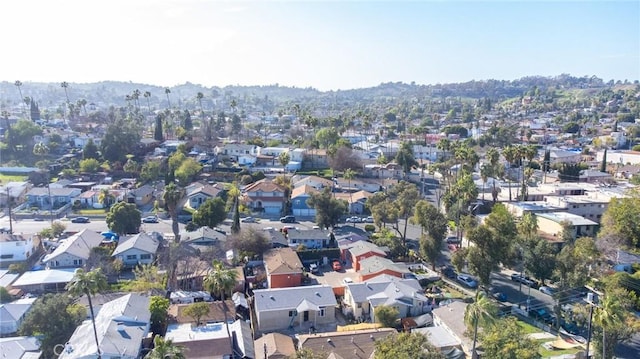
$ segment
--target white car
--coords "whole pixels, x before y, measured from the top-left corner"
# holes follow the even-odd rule
[[[347,277],[343,278],[343,280],[344,284],[348,284],[353,283],[353,280],[351,278]]]
[[[460,274],[457,276],[457,280],[464,285],[470,288],[477,288],[478,284],[478,282],[472,277],[466,274]]]
[[[546,286],[541,286],[539,289],[540,292],[546,294],[550,296],[552,296],[554,293],[555,292],[553,288]]]

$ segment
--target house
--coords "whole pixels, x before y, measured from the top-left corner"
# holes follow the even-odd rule
[[[187,199],[187,203],[189,207],[193,209],[197,209],[208,199],[213,199],[220,196],[223,191],[221,188],[213,185],[196,182],[191,184],[185,188],[185,192]]]
[[[218,231],[205,226],[203,226],[193,231],[183,232],[180,235],[180,241],[187,242],[191,245],[209,246],[224,243],[226,240],[227,235]]]
[[[469,337],[465,335],[467,328],[464,322],[465,311],[468,304],[461,301],[454,301],[446,305],[435,308],[432,312],[435,325],[441,327],[461,343],[462,349],[468,357],[471,357],[472,343]]]
[[[273,248],[281,248],[288,247],[288,242],[283,233],[277,230],[273,229],[269,229],[264,231],[267,237],[272,245]]]
[[[579,196],[553,196],[545,198],[551,206],[557,206],[563,211],[583,217],[599,223],[603,214],[605,213],[608,207],[611,197],[603,193],[598,193],[596,192],[591,195]]]
[[[101,145],[102,138],[100,137],[86,136],[78,136],[73,139],[75,149],[76,148],[83,149],[89,141],[93,141],[94,144],[98,147],[102,146]]]
[[[350,315],[357,319],[376,321],[375,316],[375,308],[382,305],[396,308],[399,313],[399,318],[418,316],[430,311],[432,309],[430,299],[423,295],[423,290],[419,283],[416,279],[400,279],[395,277],[385,276],[380,276],[366,282],[358,283],[348,283],[345,288],[343,303],[343,314]]]
[[[98,340],[100,355],[96,346],[94,335],[87,333],[93,333],[92,320],[86,320],[78,326],[66,344],[66,348],[58,359],[101,358],[137,359],[140,355],[143,339],[148,336],[150,324],[149,297],[131,293],[104,304],[95,317],[95,323]]]
[[[89,258],[92,248],[98,247],[104,239],[102,235],[94,231],[87,229],[83,230],[66,239],[51,253],[44,257],[43,262],[48,268],[56,268],[73,267],[78,268],[84,266]]]
[[[349,253],[345,255],[351,258],[352,265],[354,270],[359,271],[361,268],[361,262],[365,259],[373,256],[377,256],[382,258],[386,258],[386,253],[383,249],[372,243],[367,241],[357,241],[350,247],[345,250]]]
[[[429,342],[444,354],[450,359],[464,359],[465,357],[460,340],[448,331],[442,326],[431,326],[433,327],[417,328],[413,329],[410,331],[419,333],[425,336]]]
[[[398,265],[389,259],[378,256],[370,256],[370,257],[360,260],[360,267],[359,274],[362,282],[367,281],[372,278],[382,274],[387,274],[395,277],[402,278],[404,273],[409,273],[409,270]]]
[[[29,182],[9,182],[4,185],[0,186],[0,206],[4,208],[7,206],[7,203],[12,203],[12,206],[23,202],[26,196],[26,193],[30,190],[32,186]],[[9,198],[9,202],[7,201]]]
[[[565,212],[552,212],[550,213],[540,213],[536,214],[539,231],[551,236],[561,239],[565,225],[569,225],[569,230],[574,239],[584,236],[594,236],[598,228],[598,223],[577,215]]]
[[[268,179],[262,179],[246,186],[243,190],[243,201],[253,212],[260,212],[267,215],[279,216],[283,211],[284,205],[286,200],[284,188],[280,186]]]
[[[297,217],[315,217],[316,213],[315,208],[310,207],[307,203],[307,199],[311,198],[311,194],[319,192],[318,190],[311,186],[307,185],[303,185],[298,187],[294,187],[291,193],[291,202],[292,214]]]
[[[552,165],[562,163],[577,163],[581,161],[582,157],[580,152],[561,150],[563,149],[554,148],[549,150],[550,158],[550,164]]]
[[[76,268],[67,268],[63,269],[49,269],[34,271],[28,271],[24,273],[16,280],[11,284],[12,288],[20,290],[24,293],[37,293],[58,292],[62,292],[66,291],[65,287],[73,278],[75,274]]]
[[[37,298],[24,298],[8,303],[0,304],[0,335],[12,334],[17,332],[23,320]]]
[[[361,190],[354,193],[347,192],[335,193],[334,196],[337,199],[341,199],[347,202],[348,206],[348,212],[350,213],[361,214],[365,212],[366,204],[367,199],[373,195],[372,193],[365,191]]]
[[[293,187],[294,189],[300,187],[304,186],[308,186],[313,188],[317,190],[321,190],[327,187],[333,188],[334,182],[331,180],[316,176],[311,175],[309,176],[304,176],[302,177],[297,175],[292,178]]]
[[[215,146],[214,152],[220,160],[231,160],[236,162],[241,165],[250,165],[255,163],[255,157],[259,156],[260,147],[255,145],[244,144],[230,143],[226,143],[223,147]],[[250,159],[253,159],[252,163]]]
[[[303,266],[296,252],[290,248],[274,248],[264,253],[263,258],[269,288],[276,288],[293,287],[301,285],[303,272]]]
[[[558,212],[563,211],[563,208],[551,205],[551,204],[545,201],[526,201],[524,202],[520,201],[518,202],[505,202],[504,204],[507,210],[513,215],[518,218],[521,218],[524,214],[529,213],[533,214],[553,212]]]
[[[328,332],[313,334],[304,334],[298,336],[298,349],[308,349],[323,358],[332,359],[367,359],[374,358],[375,345],[377,341],[381,340],[391,335],[396,335],[397,331],[392,328],[380,328],[376,329],[371,329],[341,332]]]
[[[259,338],[254,341],[254,345],[256,357],[271,359],[287,359],[296,356],[296,349],[292,338],[286,335],[278,333],[268,333]]]
[[[287,235],[289,246],[293,247],[297,247],[303,245],[307,248],[324,248],[329,246],[331,239],[331,232],[325,230],[319,229],[304,230],[294,229],[287,230]]]
[[[34,242],[33,237],[29,235],[4,233],[0,233],[0,267],[7,267],[13,263],[25,262],[34,252]]]
[[[27,202],[29,206],[36,207],[40,209],[59,208],[67,204],[72,203],[74,198],[75,198],[81,193],[81,189],[69,188],[57,188],[35,187],[27,192],[26,196]]]
[[[12,337],[0,338],[0,357],[4,358],[25,359],[40,359],[42,356],[42,352],[40,349],[40,345],[39,340],[35,337],[19,336],[21,337]]]
[[[256,330],[262,333],[296,327],[308,329],[312,326],[336,324],[335,311],[337,303],[332,287],[327,285],[314,285],[297,287],[254,290],[254,301]]]
[[[131,190],[127,192],[126,198],[126,202],[135,204],[138,206],[143,206],[148,204],[152,202],[154,198],[154,188],[149,185],[143,185],[143,186]]]
[[[181,346],[185,348],[184,355],[186,359],[224,359],[229,358],[248,359],[252,359],[256,358],[254,348],[251,329],[248,322],[237,320],[230,325],[224,322],[208,323],[198,326],[193,326],[190,324],[170,324],[167,329],[165,339],[171,340],[173,344]]]
[[[328,168],[328,159],[329,157],[326,149],[311,149],[306,151],[303,162],[303,168],[307,169],[324,168]]]
[[[124,266],[129,268],[141,265],[154,263],[159,243],[157,239],[146,233],[139,233],[128,238],[120,240],[111,257],[113,257],[121,260]]]

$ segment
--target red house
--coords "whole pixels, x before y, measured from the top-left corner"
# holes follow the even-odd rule
[[[360,268],[359,272],[361,282],[366,281],[374,277],[384,274],[400,278],[403,278],[403,274],[411,272],[409,270],[398,265],[389,259],[376,256],[371,256],[360,261]]]
[[[359,241],[347,250],[350,255],[353,268],[357,271],[361,270],[361,266],[360,262],[365,259],[373,256],[382,257],[382,258],[386,257],[386,253],[383,249],[372,243],[365,241]]]
[[[303,271],[303,266],[296,252],[290,248],[274,248],[265,253],[263,257],[269,288],[280,288],[301,286]]]

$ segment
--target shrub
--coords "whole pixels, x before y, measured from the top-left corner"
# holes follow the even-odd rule
[[[365,231],[368,232],[375,232],[375,225],[371,224],[366,224],[364,227]]]

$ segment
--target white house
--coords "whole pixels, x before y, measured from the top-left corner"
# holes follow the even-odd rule
[[[149,332],[150,322],[149,297],[131,293],[104,304],[95,317],[95,322],[99,346],[102,358],[136,359],[139,357],[143,340]],[[99,358],[91,320],[87,320],[78,326],[66,344],[66,348],[58,359],[80,359]]]
[[[158,241],[147,233],[139,233],[137,234],[125,239],[121,239],[118,245],[111,256],[123,261],[124,266],[129,267],[134,267],[138,265],[151,264],[155,259],[156,252],[159,245]]]
[[[208,199],[212,199],[217,197],[222,193],[222,189],[216,186],[212,185],[195,182],[186,187],[185,189],[189,207],[193,209],[197,209]]]
[[[73,139],[75,148],[84,148],[89,141],[89,140],[93,140],[93,142],[98,148],[101,144],[102,139],[100,137],[86,136],[78,136]]]
[[[313,325],[335,323],[335,310],[337,303],[332,287],[327,285],[308,286],[254,290],[254,299],[257,329],[262,333],[290,328],[296,326],[308,328]]]
[[[104,239],[103,235],[91,230],[85,229],[63,241],[52,253],[47,255],[43,260],[47,268],[77,267],[76,268],[84,266],[90,255],[92,248],[99,246]]]
[[[23,298],[10,303],[0,304],[0,334],[4,335],[16,333],[25,317],[28,312],[37,298]]]
[[[629,164],[634,165],[640,164],[640,151],[616,150],[614,151],[610,150],[607,153],[607,162],[609,163],[625,165]],[[604,151],[602,150],[597,152],[596,156],[596,160],[600,163],[602,162],[604,155]]]
[[[0,233],[0,266],[4,266],[8,264],[26,261],[33,253],[34,249],[34,245],[32,236],[26,236],[18,234]]]

